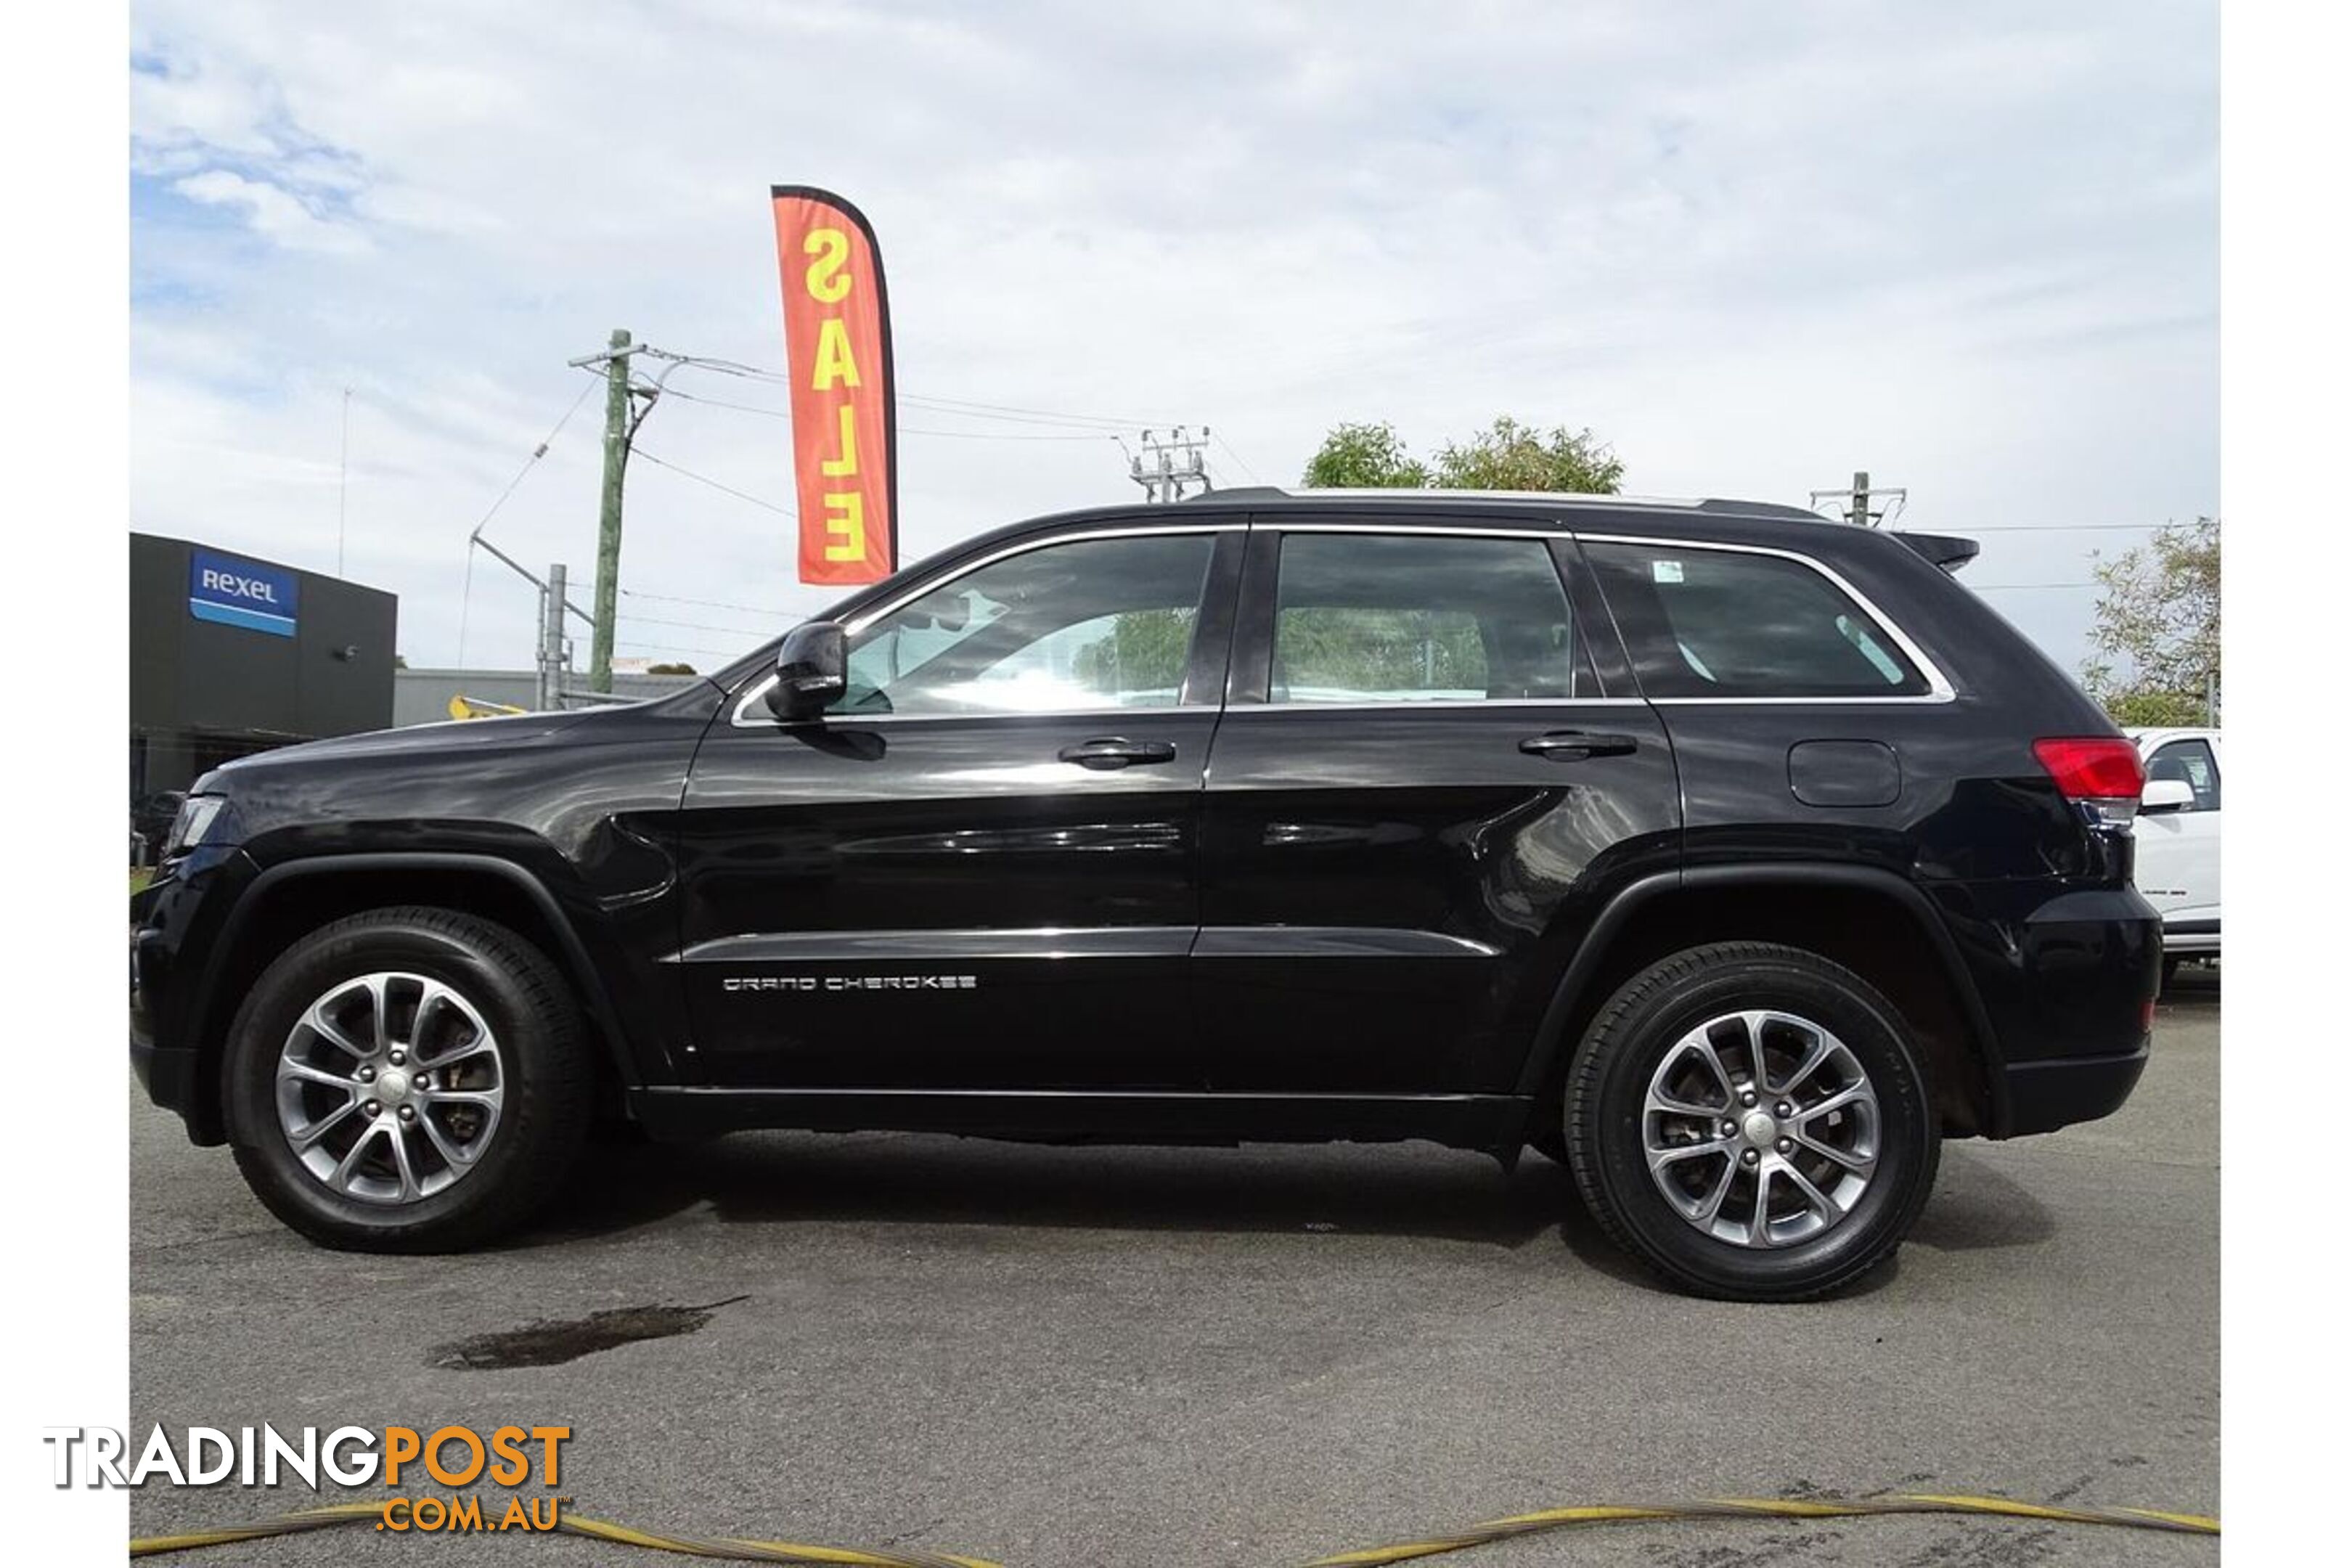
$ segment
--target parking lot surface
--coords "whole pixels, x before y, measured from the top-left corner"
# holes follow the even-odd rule
[[[150,1426],[571,1425],[561,1489],[578,1511],[651,1530],[967,1552],[1019,1568],[1287,1564],[1549,1506],[1659,1499],[1952,1490],[2211,1513],[2218,1504],[2219,979],[2187,970],[2160,1011],[2152,1065],[2118,1116],[2039,1140],[1947,1144],[1937,1190],[1895,1265],[1832,1300],[1778,1309],[1699,1302],[1670,1293],[1622,1261],[1582,1213],[1566,1173],[1532,1154],[1509,1176],[1489,1159],[1419,1145],[1194,1150],[1034,1148],[924,1136],[749,1134],[689,1147],[598,1150],[556,1215],[506,1248],[461,1258],[373,1258],[319,1251],[279,1226],[247,1194],[225,1151],[190,1148],[176,1121],[131,1092],[131,1385],[135,1446]],[[1812,1562],[1943,1568],[2213,1563],[2211,1541],[2002,1520],[1623,1524],[1500,1543],[1433,1562],[1727,1567]],[[217,1549],[187,1563],[660,1562],[651,1554],[569,1538],[404,1537],[358,1528]],[[142,1535],[269,1514],[315,1499],[228,1488],[134,1492],[131,1525]],[[667,1331],[548,1365],[508,1364],[580,1348],[588,1330],[523,1348],[483,1335],[659,1306],[712,1310],[600,1320],[606,1331]]]

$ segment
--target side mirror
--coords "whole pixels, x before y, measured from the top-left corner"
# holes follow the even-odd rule
[[[2142,814],[2160,814],[2188,809],[2194,804],[2194,794],[2189,783],[2177,779],[2167,778],[2151,780],[2144,786],[2139,809]]]
[[[844,627],[833,621],[809,621],[788,632],[778,650],[776,668],[777,679],[766,695],[767,707],[779,720],[790,723],[813,720],[846,689],[846,647]]]

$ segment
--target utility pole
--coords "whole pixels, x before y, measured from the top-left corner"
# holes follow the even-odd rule
[[[1205,425],[1197,437],[1187,437],[1187,426],[1175,426],[1165,442],[1147,428],[1141,435],[1141,455],[1130,458],[1130,477],[1145,489],[1148,503],[1170,503],[1183,499],[1186,485],[1197,485],[1204,493],[1211,484],[1204,465],[1204,453],[1212,434]]]
[[[567,573],[565,564],[558,562],[550,565],[546,584],[541,593],[542,608],[539,663],[539,688],[537,711],[554,711],[562,708],[562,679],[563,671],[563,636]]]
[[[1845,521],[1860,526],[1873,527],[1887,514],[1884,508],[1873,510],[1873,497],[1892,498],[1899,503],[1907,501],[1907,489],[1900,488],[1874,489],[1868,470],[1854,471],[1850,488],[1841,489],[1817,489],[1810,492],[1810,506],[1818,510],[1826,500],[1840,500],[1849,503],[1843,515]]]
[[[593,604],[594,620],[589,677],[591,690],[608,693],[611,689],[611,664],[617,603],[617,574],[621,542],[624,475],[632,426],[629,390],[631,333],[624,328],[612,331],[605,365],[608,383],[596,574]]]

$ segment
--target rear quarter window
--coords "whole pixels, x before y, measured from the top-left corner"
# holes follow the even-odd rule
[[[1651,698],[1835,698],[1923,696],[1930,684],[1878,620],[1822,572],[1790,558],[1677,544],[1586,543],[1582,548],[1619,625],[1644,694]]]

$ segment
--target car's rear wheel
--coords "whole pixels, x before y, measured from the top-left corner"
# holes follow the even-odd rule
[[[1563,1124],[1570,1166],[1587,1205],[1615,1241],[1676,1285],[1701,1294],[1748,1300],[1795,1300],[1833,1289],[1873,1269],[1893,1253],[1927,1201],[1940,1152],[1926,1063],[1896,1011],[1860,976],[1810,952],[1770,944],[1733,942],[1678,952],[1635,975],[1603,1006],[1570,1066]]]
[[[227,1118],[239,1169],[262,1202],[290,1226],[325,1246],[370,1250],[445,1250],[479,1243],[525,1220],[560,1184],[585,1135],[592,1107],[592,1075],[577,1007],[553,966],[537,949],[507,928],[457,911],[406,907],[371,911],[331,923],[293,945],[262,974],[234,1021],[224,1068]]]

